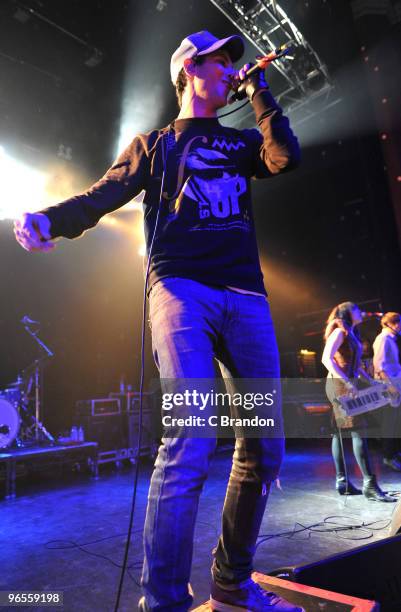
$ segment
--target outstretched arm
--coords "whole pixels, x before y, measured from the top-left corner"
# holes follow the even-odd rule
[[[137,136],[126,150],[122,153],[103,177],[86,191],[59,204],[40,211],[36,214],[26,213],[15,224],[14,229],[17,241],[28,251],[48,251],[54,248],[53,239],[61,236],[69,238],[74,238],[80,235],[86,230],[96,225],[102,216],[119,208],[128,202],[146,187],[149,174],[149,160],[146,153],[146,144],[143,137]]]

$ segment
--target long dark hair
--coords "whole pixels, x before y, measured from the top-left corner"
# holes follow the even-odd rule
[[[356,304],[352,302],[343,302],[333,308],[329,315],[324,335],[325,342],[336,327],[340,327],[346,335],[351,331],[353,324],[352,311],[356,306]],[[359,332],[355,328],[354,334],[358,340],[360,339]]]

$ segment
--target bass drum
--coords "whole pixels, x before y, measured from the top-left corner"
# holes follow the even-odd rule
[[[20,419],[19,414],[15,406],[5,399],[0,396],[0,448],[6,448],[12,444],[18,433],[20,426]]]

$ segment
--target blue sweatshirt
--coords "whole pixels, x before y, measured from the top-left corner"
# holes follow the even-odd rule
[[[50,219],[52,237],[75,238],[96,224],[102,216],[119,208],[144,190],[144,226],[147,250],[154,232],[164,169],[165,177],[159,219],[152,251],[148,289],[159,279],[172,276],[188,278],[211,285],[230,286],[259,293],[265,293],[256,240],[250,186],[250,178],[268,178],[295,167],[299,161],[299,146],[286,118],[268,90],[259,90],[252,101],[259,129],[241,130],[224,127],[214,118],[178,119],[169,127],[136,136],[103,177],[87,191],[42,211]]]

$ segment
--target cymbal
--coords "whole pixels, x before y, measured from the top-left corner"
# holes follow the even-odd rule
[[[16,381],[9,384],[8,385],[6,389],[3,390],[7,391],[5,390],[12,388],[21,387],[23,385],[23,381],[22,380]]]

